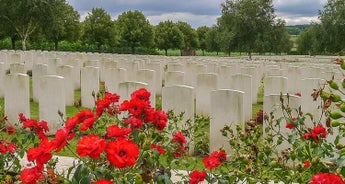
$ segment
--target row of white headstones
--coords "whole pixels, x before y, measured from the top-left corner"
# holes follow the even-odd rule
[[[291,93],[290,105],[296,108],[301,105],[303,111],[313,113],[316,118],[320,116],[319,101],[313,101],[310,95],[313,89],[319,88],[325,81],[334,75],[336,80],[342,80],[342,74],[338,66],[332,63],[333,58],[313,58],[297,56],[271,57],[260,57],[253,61],[249,61],[242,58],[218,57],[181,57],[143,56],[104,54],[27,51],[28,52],[1,51],[0,56],[0,96],[5,98],[5,113],[8,117],[9,122],[18,122],[18,114],[21,113],[30,118],[30,92],[28,70],[32,71],[32,99],[39,103],[39,118],[48,122],[51,135],[59,128],[62,123],[58,111],[66,114],[66,105],[70,106],[74,104],[74,93],[75,89],[81,89],[81,105],[90,108],[94,108],[94,99],[91,94],[100,91],[100,82],[104,82],[107,90],[112,93],[118,93],[121,97],[120,101],[128,99],[133,91],[140,88],[147,88],[151,93],[151,106],[155,106],[156,96],[161,96],[163,111],[173,110],[176,114],[184,111],[184,120],[193,119],[195,114],[200,115],[210,116],[210,152],[217,150],[221,147],[230,152],[227,140],[221,135],[220,131],[225,125],[229,125],[236,131],[236,125],[244,126],[245,122],[252,118],[252,104],[257,102],[257,96],[260,86],[264,85],[264,112],[268,113],[274,110],[279,102],[280,93]],[[282,112],[276,111],[276,117],[280,117]],[[294,96],[298,92],[302,96]],[[294,62],[286,62],[288,59]]]

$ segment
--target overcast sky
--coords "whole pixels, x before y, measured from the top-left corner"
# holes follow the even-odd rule
[[[204,25],[209,27],[215,24],[217,19],[221,14],[221,3],[225,2],[225,0],[67,0],[80,14],[83,21],[90,11],[91,12],[92,8],[103,8],[111,15],[113,19],[116,19],[118,15],[126,11],[133,10],[140,10],[148,19],[152,25],[156,25],[162,21],[171,20],[175,22],[182,21],[189,23],[192,27],[196,28]],[[273,0],[273,3],[277,17],[284,19],[287,25],[306,24],[310,23],[312,21],[317,21],[318,11],[322,9],[325,4],[326,4],[327,0]]]

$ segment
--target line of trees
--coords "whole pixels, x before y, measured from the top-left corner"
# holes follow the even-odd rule
[[[230,52],[246,52],[250,57],[253,52],[263,53],[268,52],[277,54],[291,51],[292,43],[286,30],[284,21],[276,18],[271,0],[227,0],[222,5],[222,14],[213,27],[202,26],[196,29],[192,28],[188,23],[180,21],[176,23],[169,20],[161,22],[155,26],[151,25],[143,13],[137,10],[124,12],[115,20],[102,8],[93,8],[84,21],[80,22],[80,14],[64,0],[0,0],[0,40],[11,39],[11,48],[16,50],[16,42],[21,41],[21,49],[26,50],[28,45],[35,45],[36,49],[45,49],[50,42],[55,50],[64,50],[58,47],[63,43],[71,44],[72,50],[127,53],[136,53],[140,50],[153,51],[157,49],[164,50],[167,56],[169,49],[192,50],[201,49],[203,53],[207,51],[232,53]]]
[[[326,4],[323,8],[323,10],[319,11],[319,23],[313,23],[309,28],[302,32],[297,40],[298,47],[297,50],[300,54],[308,54],[312,55],[319,54],[332,54],[345,55],[345,5],[344,0],[328,0]]]

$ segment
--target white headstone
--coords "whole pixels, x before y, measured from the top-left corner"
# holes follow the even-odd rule
[[[65,101],[66,105],[71,106],[75,105],[74,104],[74,91],[73,74],[73,67],[68,65],[63,65],[58,67],[57,68],[57,75],[61,76],[64,78],[65,96]]]
[[[126,69],[122,68],[105,68],[103,71],[104,79],[106,90],[112,93],[118,93],[119,91],[119,84],[122,82],[127,81],[126,72],[127,74]]]
[[[41,93],[39,99],[39,114],[40,120],[46,121],[50,130],[48,134],[52,135],[61,127],[63,122],[59,114],[62,113],[65,117],[66,113],[65,106],[66,106],[65,101],[65,97],[64,78],[60,76],[52,75],[47,75],[40,78],[40,83]]]
[[[264,80],[264,96],[272,94],[278,94],[282,93],[285,94],[288,92],[287,89],[287,80],[289,80],[285,77],[277,76],[266,76]]]
[[[137,82],[131,81],[129,82],[125,82],[119,83],[119,90],[118,94],[120,95],[120,102],[124,101],[125,100],[130,100],[131,96],[132,93],[137,90],[141,88],[146,88],[147,90],[148,85],[147,83]]]
[[[231,76],[230,89],[232,89],[244,92],[244,101],[245,117],[246,122],[252,118],[252,78],[250,75],[242,74],[238,74]]]
[[[165,75],[164,86],[180,85],[184,85],[185,82],[184,81],[185,73],[183,72],[176,71],[172,72],[165,72]]]
[[[10,65],[10,72],[11,74],[15,74],[19,73],[26,74],[25,65],[22,63],[13,63],[11,64]]]
[[[189,129],[187,128],[185,122],[190,119],[193,124],[194,120],[194,88],[189,86],[181,85],[174,85],[176,86],[171,86],[163,87],[162,92],[162,109],[164,112],[173,111],[175,115],[179,115],[180,113],[184,113],[183,117],[182,122],[178,122],[177,126],[185,129]],[[190,150],[189,154],[194,152],[194,143],[189,140]]]
[[[245,119],[244,116],[244,93],[240,91],[227,89],[216,90],[211,92],[211,99],[210,132],[210,152],[216,151],[223,147],[228,154],[234,151],[230,149],[228,139],[221,134],[220,130],[224,128],[227,124],[235,133],[239,133],[235,130],[237,126],[244,128]]]
[[[212,90],[216,90],[217,88],[218,81],[217,74],[213,73],[205,73],[203,74],[198,74],[197,77],[197,84],[195,89],[196,97],[196,114],[199,115],[203,115],[208,116],[210,115],[211,107],[211,92]]]
[[[45,64],[35,64],[34,66],[33,64],[32,75],[32,86],[33,93],[32,98],[33,96],[33,101],[38,102],[39,96],[40,94],[39,79],[42,76],[47,75],[47,70],[48,66]]]
[[[93,108],[95,105],[95,100],[93,96],[92,95],[94,92],[95,96],[99,91],[99,84],[100,86],[99,79],[99,68],[97,67],[83,67],[81,70],[81,105],[84,107]]]
[[[143,70],[138,70],[136,74],[137,80],[137,81],[141,82],[146,83],[148,84],[147,89],[151,94],[150,99],[152,108],[153,107],[155,107],[156,103],[155,81],[155,72],[154,70],[150,70],[142,69]]]
[[[18,118],[19,120],[18,114],[22,113],[26,117],[30,117],[30,105],[29,84],[29,76],[26,74],[9,74],[11,75],[6,75],[5,80],[5,84],[6,88],[4,88],[5,96],[4,103],[5,109],[5,115],[7,116],[8,120],[12,125],[18,122]]]

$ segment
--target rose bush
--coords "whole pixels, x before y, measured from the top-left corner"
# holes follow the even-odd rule
[[[243,181],[250,183],[276,181],[282,181],[286,183],[345,183],[341,177],[345,177],[345,147],[343,141],[345,130],[345,123],[342,119],[345,115],[345,103],[341,97],[345,90],[345,80],[340,81],[340,86],[333,78],[318,89],[313,89],[312,98],[320,101],[321,118],[315,118],[313,114],[302,112],[301,107],[294,109],[289,105],[289,93],[286,98],[281,97],[281,106],[282,117],[275,117],[273,112],[265,115],[262,109],[257,113],[257,117],[246,123],[244,128],[238,126],[235,131],[227,125],[219,132],[226,137],[231,148],[231,152],[227,153],[221,148],[217,151],[208,154],[207,129],[208,117],[195,117],[194,121],[188,120],[181,125],[183,114],[176,115],[172,112],[165,113],[164,111],[155,109],[150,105],[150,93],[144,89],[140,89],[132,93],[131,98],[120,102],[120,97],[116,94],[105,92],[96,96],[94,109],[81,110],[75,116],[68,118],[53,136],[47,136],[49,129],[46,122],[26,118],[23,114],[19,114],[20,126],[16,127],[6,125],[6,116],[1,113],[0,126],[2,131],[0,146],[1,167],[0,178],[3,183],[14,183],[18,180],[22,183],[32,184],[39,183],[86,183],[99,184],[122,183],[173,183],[171,171],[185,168],[188,172],[180,172],[175,175],[180,177],[178,182],[195,184],[203,181],[210,183],[235,183]],[[63,173],[59,173],[56,168],[56,161],[52,155],[62,150],[70,150],[77,160],[71,168]],[[19,161],[24,155],[29,162],[23,169]],[[340,59],[336,61],[345,69],[344,61]],[[282,149],[278,147],[282,144],[288,145]],[[195,155],[190,155],[190,150],[194,150]],[[295,96],[300,96],[305,94],[296,93]],[[335,139],[329,139],[332,134]],[[77,146],[72,146],[73,140]],[[19,172],[17,176],[11,177]]]

